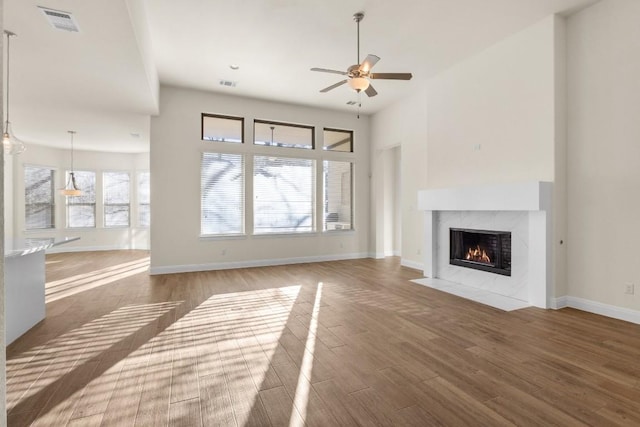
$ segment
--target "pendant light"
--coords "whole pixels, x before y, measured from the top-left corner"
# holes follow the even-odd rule
[[[16,35],[15,33],[5,30],[4,32],[7,38],[7,65],[6,74],[7,78],[6,97],[6,118],[3,135],[3,145],[5,154],[12,155],[16,155],[20,154],[26,150],[25,143],[14,136],[9,118],[9,91],[10,87],[9,76],[10,66],[9,68],[10,49],[10,38]]]
[[[73,146],[73,137],[76,132],[69,130],[68,132],[71,137],[71,168],[67,182],[65,187],[60,191],[62,195],[67,196],[78,196],[82,195],[82,191],[78,188],[76,183],[74,171],[73,154],[74,153]]]

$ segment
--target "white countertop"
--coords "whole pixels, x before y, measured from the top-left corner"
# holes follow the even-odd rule
[[[5,258],[24,256],[32,253],[45,250],[50,248],[56,246],[78,240],[81,238],[79,237],[64,237],[60,238],[48,237],[33,237],[35,238],[30,238],[8,241],[5,242]]]

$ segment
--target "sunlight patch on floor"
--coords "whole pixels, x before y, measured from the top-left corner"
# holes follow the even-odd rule
[[[75,294],[102,286],[128,277],[148,271],[150,259],[147,257],[135,261],[123,263],[87,273],[81,274],[58,280],[45,283],[45,294],[47,303],[55,301]]]
[[[322,294],[323,283],[319,282],[317,287],[310,323],[305,345],[305,350],[301,364],[295,395],[293,399],[292,415],[290,417],[290,427],[298,426],[301,421],[303,426],[306,420],[312,374],[316,338],[318,326],[318,319]],[[293,413],[297,409],[301,418],[295,417]]]

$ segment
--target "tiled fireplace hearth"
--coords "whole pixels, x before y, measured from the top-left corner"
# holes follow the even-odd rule
[[[551,214],[552,184],[547,181],[477,187],[428,190],[419,192],[419,209],[425,211],[424,264],[424,275],[440,286],[448,284],[459,284],[470,288],[522,302],[522,306],[530,305],[548,309],[551,289]]]

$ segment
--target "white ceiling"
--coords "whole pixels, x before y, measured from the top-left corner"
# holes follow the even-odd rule
[[[183,0],[4,0],[4,27],[18,34],[11,42],[11,117],[14,131],[24,142],[67,147],[69,129],[79,131],[74,142],[79,149],[130,152],[147,152],[149,145],[149,116],[157,113],[157,77],[161,83],[243,96],[349,111],[355,109],[345,104],[358,98],[346,85],[324,94],[318,90],[341,80],[341,76],[309,71],[312,66],[344,70],[356,62],[356,26],[352,18],[354,12],[365,11],[365,17],[361,24],[361,58],[370,53],[382,57],[374,72],[413,72],[412,81],[374,81],[379,95],[373,98],[362,97],[362,113],[373,113],[393,103],[442,70],[553,13],[569,13],[596,0]],[[72,13],[81,29],[78,34],[52,29],[37,6],[43,6]],[[219,79],[238,81],[236,88],[219,86]],[[240,70],[231,70],[229,64],[239,64]]]

